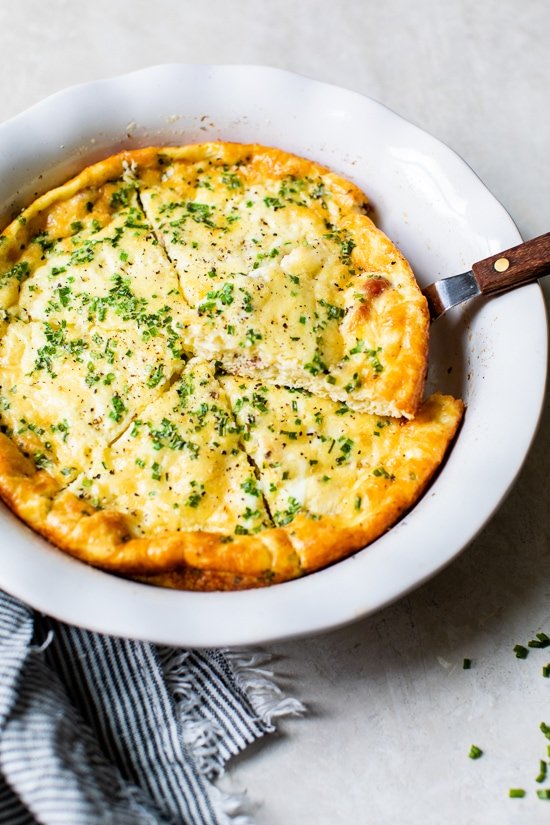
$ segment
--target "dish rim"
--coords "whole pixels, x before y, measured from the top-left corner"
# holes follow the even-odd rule
[[[546,356],[537,373],[538,398],[528,412],[528,423],[506,479],[481,519],[465,531],[452,551],[441,554],[437,564],[407,567],[396,578],[401,582],[380,587],[377,599],[372,593],[372,581],[363,597],[353,589],[353,597],[333,602],[330,616],[325,611],[326,603],[319,606],[312,601],[318,595],[350,583],[365,565],[367,556],[379,560],[380,555],[392,551],[392,537],[398,534],[425,509],[425,498],[391,530],[367,548],[330,567],[304,578],[263,589],[230,593],[194,593],[163,590],[121,579],[88,567],[57,550],[34,533],[3,507],[0,517],[6,542],[26,549],[27,560],[39,562],[39,567],[63,580],[50,591],[44,587],[39,570],[18,570],[14,552],[8,555],[7,562],[0,571],[0,585],[13,595],[60,619],[99,631],[162,643],[197,647],[251,644],[317,633],[341,626],[380,609],[421,584],[451,562],[476,536],[503,501],[522,467],[537,429],[544,399],[546,368]],[[292,86],[296,84],[322,100],[323,94],[338,95],[384,114],[393,124],[425,142],[435,157],[443,157],[475,183],[500,218],[501,231],[508,247],[522,240],[509,214],[490,192],[473,169],[448,146],[378,101],[356,92],[279,69],[251,65],[205,66],[198,64],[164,64],[113,77],[77,85],[57,92],[0,125],[0,147],[10,140],[10,132],[28,128],[34,120],[65,106],[75,96],[81,100],[110,86],[139,83],[140,79],[183,74],[219,79],[221,75],[250,73]],[[539,314],[537,335],[547,343],[546,313],[541,288],[534,285],[529,287],[532,305]],[[431,498],[453,462],[453,452],[429,493]],[[174,628],[175,619],[183,620],[193,618],[192,626]],[[103,614],[98,616],[93,604],[99,597]],[[144,601],[155,615],[144,617]],[[381,570],[375,571],[375,580],[380,585]],[[83,583],[88,584],[84,595],[80,589]],[[289,609],[292,621],[285,621]]]

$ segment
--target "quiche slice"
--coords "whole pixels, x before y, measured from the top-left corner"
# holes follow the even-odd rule
[[[428,315],[426,304],[407,262],[385,235],[370,221],[368,204],[362,191],[320,165],[275,149],[254,145],[212,143],[160,150],[136,161],[137,183],[143,207],[178,272],[185,300],[193,311],[188,331],[198,356],[219,361],[227,371],[254,378],[259,372],[266,380],[286,386],[298,386],[330,398],[344,401],[356,409],[411,418],[422,396],[427,359]]]
[[[84,471],[94,451],[116,439],[145,405],[151,403],[186,364],[182,334],[186,309],[176,273],[164,254],[140,206],[136,186],[123,157],[86,169],[78,178],[40,198],[0,235],[0,300],[2,332],[0,343],[0,399],[3,428],[36,463],[64,482]]]
[[[75,180],[37,200],[24,215],[7,229],[0,247],[0,266],[9,267],[0,277],[0,305],[4,310],[4,321],[14,318],[25,321],[36,321],[52,328],[68,327],[85,336],[92,328],[112,337],[114,331],[122,331],[142,338],[144,346],[155,337],[167,352],[167,363],[156,364],[157,384],[163,384],[181,359],[186,308],[176,273],[161,248],[141,208],[134,180],[130,179],[127,164],[119,158],[87,170]],[[102,180],[118,168],[116,180]]]
[[[356,412],[349,407],[295,388],[286,388],[226,375],[221,380],[240,426],[246,434],[245,448],[257,467],[259,484],[274,523],[287,532],[299,556],[302,572],[315,570],[368,544],[384,532],[418,499],[441,462],[462,418],[463,403],[449,396],[434,394],[423,403],[412,421]]]

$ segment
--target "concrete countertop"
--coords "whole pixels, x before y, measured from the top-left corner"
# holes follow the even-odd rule
[[[550,651],[533,651],[525,662],[514,657],[513,647],[550,628],[550,521],[549,517],[550,409],[547,399],[539,433],[516,485],[489,525],[450,567],[412,594],[378,614],[344,629],[312,638],[270,645],[276,671],[284,687],[308,704],[308,716],[281,723],[279,736],[254,748],[235,761],[223,781],[226,788],[248,790],[260,825],[349,825],[493,825],[537,825],[550,821],[550,802],[537,798],[535,777],[549,745],[538,728],[541,721],[550,722],[550,679],[542,678],[541,669],[550,659]],[[431,0],[375,2],[310,0],[203,0],[199,4],[184,0],[99,0],[85,4],[61,0],[4,0],[0,6],[1,121],[67,85],[165,62],[226,63],[264,63],[348,87],[381,101],[448,144],[468,162],[512,215],[525,239],[550,230],[550,50],[550,7],[545,0],[483,0],[441,3]],[[526,799],[508,799],[510,787],[526,788]],[[485,752],[479,761],[467,758],[474,742]],[[463,670],[463,658],[472,659],[472,669]]]

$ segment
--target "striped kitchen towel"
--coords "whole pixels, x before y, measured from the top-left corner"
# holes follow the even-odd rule
[[[243,810],[244,797],[221,792],[213,782],[222,774],[225,761],[274,728],[274,718],[304,711],[300,701],[282,695],[273,682],[263,654],[228,651],[182,651],[105,636],[75,628],[36,613],[0,591],[0,823],[4,825],[188,825],[248,825],[253,821]]]

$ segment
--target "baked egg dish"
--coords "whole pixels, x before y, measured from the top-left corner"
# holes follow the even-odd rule
[[[364,547],[393,525],[418,499],[442,461],[462,418],[463,402],[439,393],[422,400],[427,363],[429,319],[425,301],[405,258],[371,220],[367,198],[355,185],[313,162],[271,148],[220,142],[179,147],[150,148],[120,153],[85,169],[76,178],[38,198],[0,234],[0,495],[11,510],[60,549],[104,570],[162,586],[201,590],[246,588],[280,582],[317,570]]]

